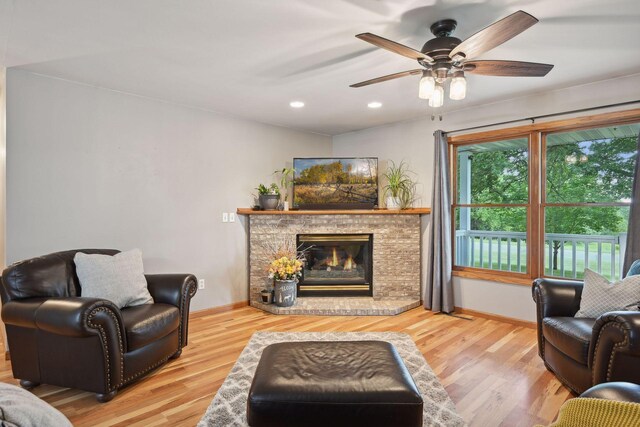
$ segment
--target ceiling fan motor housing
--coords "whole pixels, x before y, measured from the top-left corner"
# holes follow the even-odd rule
[[[456,21],[452,19],[446,19],[435,22],[430,28],[431,31],[436,37],[426,42],[422,47],[421,52],[436,60],[449,60],[449,53],[462,42],[460,39],[451,36],[457,25]]]
[[[449,53],[456,47],[461,43],[461,40],[455,37],[448,36],[444,37],[437,37],[430,40],[425,43],[422,48],[421,52],[436,60],[440,59],[449,58]]]
[[[460,39],[451,36],[457,25],[457,21],[450,19],[446,19],[435,22],[430,28],[431,31],[436,37],[429,40],[422,46],[421,52],[427,55],[437,62],[435,64],[422,60],[417,61],[422,65],[433,70],[442,69],[445,62],[447,62],[450,69],[450,62],[449,53],[462,42]]]

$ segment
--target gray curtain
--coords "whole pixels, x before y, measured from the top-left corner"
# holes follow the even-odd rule
[[[634,173],[632,192],[632,199],[630,211],[627,235],[627,239],[625,257],[623,267],[623,274],[626,274],[634,260],[640,259],[640,135],[639,133],[636,151],[636,161]]]
[[[433,311],[449,313],[454,310],[452,279],[451,228],[451,222],[450,207],[451,209],[449,170],[448,147],[446,133],[439,130],[434,133],[435,143],[433,190],[431,208],[431,225],[427,243],[429,253],[426,267],[427,271],[426,287],[424,294],[424,307]]]

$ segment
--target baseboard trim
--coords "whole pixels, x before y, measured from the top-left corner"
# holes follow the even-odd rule
[[[527,321],[510,317],[479,311],[460,307],[455,306],[454,309],[456,313],[469,315],[512,324],[519,326],[535,329],[537,326],[535,322]]]
[[[241,301],[225,305],[213,307],[201,310],[194,311],[190,313],[190,318],[197,318],[210,315],[216,314],[233,310],[238,308],[247,307],[250,303],[247,301]]]

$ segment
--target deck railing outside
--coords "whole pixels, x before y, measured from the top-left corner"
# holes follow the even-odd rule
[[[615,235],[593,235],[559,234],[545,234],[545,256],[544,265],[545,275],[579,279],[583,277],[584,268],[587,267],[604,275],[612,280],[621,277],[621,272],[626,241],[626,233]],[[477,267],[503,271],[526,272],[526,232],[516,232],[466,230],[456,230],[456,265]]]

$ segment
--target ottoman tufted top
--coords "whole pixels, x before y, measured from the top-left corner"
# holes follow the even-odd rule
[[[316,341],[312,342],[289,342],[270,345],[265,348],[256,370],[250,390],[247,407],[247,418],[250,426],[309,426],[322,425],[334,427],[341,426],[421,426],[423,401],[420,393],[393,344],[381,341]]]

